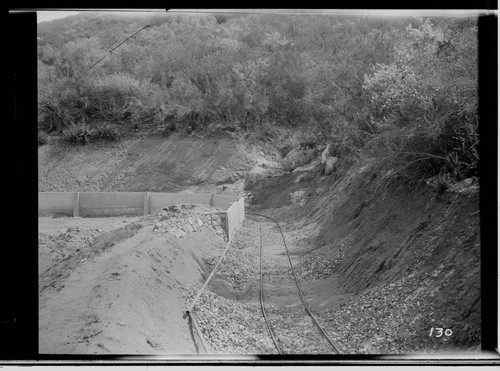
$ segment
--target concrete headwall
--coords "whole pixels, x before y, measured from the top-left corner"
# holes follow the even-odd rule
[[[227,232],[230,239],[236,230],[242,226],[244,218],[245,218],[244,199],[240,197],[240,199],[232,203],[230,207],[227,210]]]
[[[146,215],[154,213],[165,207],[176,204],[203,204],[213,206],[224,210],[226,225],[226,229],[229,238],[234,234],[235,230],[241,226],[245,217],[244,204],[244,199],[236,196],[224,195],[217,195],[198,193],[167,193],[145,192],[39,192],[39,216],[65,215],[70,216],[107,216],[130,215]]]
[[[44,193],[39,193],[38,202],[39,216],[53,215],[65,215],[74,216],[74,207],[76,203],[77,192],[42,192]]]
[[[143,192],[82,192],[80,196],[79,212],[80,216],[103,216],[126,215],[143,215],[144,211]]]

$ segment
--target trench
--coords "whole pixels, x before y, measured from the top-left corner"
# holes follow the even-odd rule
[[[264,353],[280,354],[337,354],[337,349],[332,347],[316,328],[315,324],[304,308],[286,255],[281,237],[273,224],[269,222],[263,222],[265,231],[263,235],[263,297],[265,316],[277,340],[277,346],[273,347],[270,341],[272,334],[267,335],[267,347]],[[248,333],[245,342],[252,343],[263,334],[266,326],[262,320],[263,314],[259,309],[259,297],[260,293],[259,282],[259,229],[255,221],[248,219],[238,231],[232,247],[208,287],[211,292],[229,301],[234,301],[251,309],[249,320],[260,324],[260,329]],[[304,298],[322,327],[327,321],[321,318],[321,312],[327,308],[332,308],[342,301],[335,300],[338,290],[331,278],[326,280],[304,281]],[[324,331],[336,338],[335,330],[330,328]],[[224,348],[219,351],[231,351],[231,348]],[[213,345],[217,349],[216,339]]]

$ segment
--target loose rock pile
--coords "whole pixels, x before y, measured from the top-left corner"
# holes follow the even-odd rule
[[[211,209],[202,205],[186,205],[173,205],[165,208],[157,213],[158,221],[153,227],[153,232],[163,234],[167,233],[178,238],[185,238],[191,233],[199,231],[203,228],[209,228],[219,237],[227,241],[227,234],[225,230],[225,217],[223,213],[215,212]]]

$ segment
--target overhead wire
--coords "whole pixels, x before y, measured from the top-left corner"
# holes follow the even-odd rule
[[[117,45],[112,49],[105,55],[92,65],[87,71],[87,72],[89,71],[96,65],[115,50],[127,41],[143,30],[151,26],[151,25],[148,24],[133,34]]]

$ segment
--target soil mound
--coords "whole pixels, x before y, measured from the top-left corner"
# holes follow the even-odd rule
[[[180,238],[168,233],[153,232],[154,226],[165,213],[160,212],[143,218],[113,218],[77,219],[79,226],[75,226],[75,218],[57,218],[57,228],[50,218],[40,218],[40,293],[39,308],[40,354],[47,354],[156,354],[195,354],[199,351],[187,320],[182,317],[186,309],[186,299],[193,286],[201,286],[205,272],[204,260],[220,255],[226,244],[212,226],[204,225],[190,231],[187,237]],[[86,240],[89,230],[96,232],[94,238]],[[115,228],[120,221],[126,225]],[[189,215],[198,214],[194,208]]]

